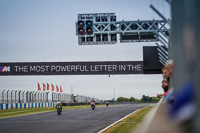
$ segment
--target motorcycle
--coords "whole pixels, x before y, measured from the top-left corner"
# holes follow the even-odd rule
[[[91,106],[92,110],[95,110],[95,103],[93,102],[91,102]]]
[[[57,115],[61,115],[62,109],[63,108],[59,105],[56,105],[57,113]]]
[[[109,104],[110,103],[106,103],[107,108]]]

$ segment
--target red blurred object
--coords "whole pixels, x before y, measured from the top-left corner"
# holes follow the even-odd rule
[[[92,35],[92,29],[91,28],[87,28],[86,31],[86,33],[90,35],[91,33]]]
[[[54,87],[52,83],[51,86],[52,91],[54,91]]]
[[[41,90],[40,85],[38,82],[38,91],[40,91]]]
[[[59,92],[59,89],[57,85],[56,86],[57,92]]]
[[[63,92],[61,85],[60,87],[60,92]]]
[[[47,90],[49,90],[49,84],[47,82]]]
[[[79,34],[83,35],[84,33],[84,29],[83,28],[79,28],[78,30],[78,34]]]

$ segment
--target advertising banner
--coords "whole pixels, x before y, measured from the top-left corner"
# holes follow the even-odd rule
[[[22,75],[102,75],[109,74],[107,75],[118,74],[143,74],[143,61],[107,61],[103,62],[27,62],[7,63],[0,63],[0,76],[13,75],[13,76]]]

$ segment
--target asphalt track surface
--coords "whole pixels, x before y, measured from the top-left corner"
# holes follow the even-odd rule
[[[75,109],[69,110],[64,110],[62,111],[62,115],[57,115],[57,111],[50,112],[31,115],[16,117],[8,118],[4,119],[0,119],[0,133],[95,133],[110,125],[111,124],[127,115],[137,110],[138,109],[151,105],[152,104],[126,104],[124,105],[117,105],[106,107],[105,106],[97,107],[94,111],[90,108]]]

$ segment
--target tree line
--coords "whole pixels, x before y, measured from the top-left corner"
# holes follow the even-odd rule
[[[161,98],[146,96],[144,95],[143,94],[141,99],[137,99],[133,97],[128,98],[124,97],[118,97],[116,100],[116,102],[157,102],[162,98],[160,97]]]

